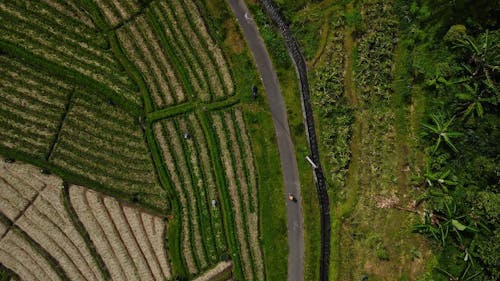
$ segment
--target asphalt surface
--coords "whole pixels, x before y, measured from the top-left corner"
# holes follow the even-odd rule
[[[251,14],[243,0],[227,0],[243,32],[243,34],[253,56],[261,77],[267,95],[276,134],[285,188],[283,195],[283,204],[287,204],[288,248],[289,246],[288,267],[288,281],[302,281],[304,273],[304,249],[303,220],[301,206],[300,184],[297,165],[294,148],[290,134],[289,126],[284,102],[277,76],[266,48],[257,27],[252,18]],[[294,202],[288,200],[288,193],[292,193],[297,200]],[[281,188],[281,186],[277,186],[274,188]]]

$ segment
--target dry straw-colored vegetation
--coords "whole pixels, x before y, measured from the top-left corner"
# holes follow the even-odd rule
[[[16,273],[24,280],[107,280],[104,272],[109,271],[112,280],[149,280],[162,281],[171,277],[171,270],[165,247],[166,224],[163,218],[139,210],[115,199],[79,186],[66,186],[60,178],[52,175],[44,175],[35,167],[27,164],[9,163],[0,158],[0,223],[0,262]],[[88,234],[91,240],[86,242],[82,232],[82,227]],[[104,261],[105,271],[97,261],[100,258]],[[69,187],[69,200],[63,193]]]

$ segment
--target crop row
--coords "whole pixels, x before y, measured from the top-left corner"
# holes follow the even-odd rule
[[[226,112],[222,113],[214,113],[211,117],[220,148],[221,155],[220,155],[226,176],[227,184],[235,216],[237,235],[239,242],[245,278],[255,280],[264,280],[263,272],[262,255],[258,236],[259,232],[258,215],[257,209],[255,205],[257,201],[256,195],[257,186],[251,186],[257,182],[249,179],[256,175],[250,175],[250,171],[254,171],[253,164],[246,161],[252,159],[250,151],[244,148],[242,150],[241,145],[248,141],[246,133],[238,126],[242,125],[243,119],[239,112],[239,121],[234,121],[236,118],[234,112]],[[250,157],[244,157],[247,153]]]
[[[117,30],[118,37],[128,58],[133,62],[143,75],[157,107],[161,108],[166,106],[185,101],[187,97],[174,72],[170,59],[166,57],[164,50],[161,45],[148,20],[141,15],[133,21]]]
[[[53,257],[63,272],[72,280],[105,280],[93,262],[93,258],[84,241],[75,228],[63,206],[60,188],[62,181],[54,176],[40,176],[40,171],[33,166],[15,163],[11,164],[2,163],[0,169],[0,180],[0,213],[5,215],[10,220],[16,223],[17,227],[45,251],[47,255]],[[41,278],[41,274],[36,277]]]
[[[202,19],[202,17],[193,1],[189,0],[183,1],[176,0],[174,1],[163,1],[160,3],[166,12],[171,11],[166,15],[170,15],[171,22],[176,22],[179,28],[185,32],[196,53],[200,56],[208,69],[209,78],[213,88],[215,97],[218,98],[232,93],[234,85],[226,62],[219,47],[214,42],[209,34],[206,26]],[[216,81],[221,84],[214,85]],[[220,89],[218,91],[216,87]]]
[[[21,63],[5,56],[0,56],[0,63],[3,67],[0,70],[0,126],[2,129],[0,132],[0,145],[14,149],[28,152],[35,155],[40,158],[46,153],[52,140],[56,134],[58,123],[64,110],[65,101],[67,97],[72,89],[65,83],[51,78],[43,73],[36,72],[28,68]]]
[[[79,186],[65,186],[60,178],[50,175],[42,175],[36,167],[17,162],[8,164],[0,158],[0,252],[0,262],[18,274],[24,280],[110,280],[109,275],[114,280],[146,280],[162,281],[171,278],[171,271],[165,247],[166,225],[163,218],[146,213],[106,196]],[[14,253],[12,257],[4,252]]]
[[[69,191],[71,203],[79,218],[87,230],[98,252],[102,257],[110,273],[112,280],[164,280],[170,278],[171,272],[164,247],[165,224],[161,218],[138,212],[133,208],[125,206],[110,197],[104,197],[97,193],[78,186],[71,186]]]
[[[55,258],[70,280],[105,280],[95,263],[92,257],[91,253],[82,237],[77,231],[67,213],[62,202],[61,189],[62,181],[57,186],[53,185],[48,185],[40,194],[30,207],[26,210],[24,215],[15,223],[51,255]]]
[[[0,40],[7,42],[16,48],[20,48],[37,56],[44,60],[99,82],[116,93],[121,97],[136,104],[139,100],[135,93],[129,91],[135,87],[129,78],[124,74],[120,65],[116,62],[111,53],[102,48],[107,48],[107,42],[100,34],[87,29],[82,23],[62,21],[42,20],[52,13],[43,12],[45,7],[31,6],[27,8],[21,5],[17,5],[9,2],[0,4],[0,15],[4,18],[4,23],[0,29]]]
[[[196,273],[200,270],[207,267],[209,263],[217,260],[217,256],[214,243],[214,235],[211,223],[210,210],[210,205],[203,186],[204,182],[201,174],[198,161],[197,156],[195,151],[187,151],[186,140],[183,136],[187,132],[186,123],[183,122],[184,131],[179,130],[179,125],[173,120],[169,120],[163,124],[159,123],[155,124],[155,129],[156,137],[158,141],[173,184],[180,196],[181,207],[186,214],[190,219],[191,224],[183,231],[189,231],[190,240],[184,241],[188,245],[182,245],[185,249],[192,243],[194,260],[188,262],[189,269],[191,273]],[[167,135],[170,139],[165,139]],[[177,176],[180,181],[176,180]]]
[[[76,91],[72,104],[67,114],[60,132],[59,137],[49,161],[69,171],[83,175],[92,180],[100,183],[115,191],[128,194],[132,201],[139,200],[133,196],[142,196],[163,197],[163,191],[159,185],[154,170],[153,164],[149,155],[140,127],[133,118],[120,108],[110,105],[102,100],[80,91]],[[166,204],[157,200],[159,204]]]
[[[107,22],[113,27],[115,27],[131,18],[134,14],[138,12],[140,8],[139,1],[135,0],[129,1],[131,0],[92,0],[102,12]]]
[[[204,42],[199,34],[200,30],[206,30],[205,25],[196,26],[192,25],[189,19],[190,15],[181,6],[185,3],[160,1],[152,4],[146,11],[150,19],[156,19],[157,29],[163,31],[159,33],[165,37],[164,44],[169,43],[172,53],[180,57],[181,69],[187,70],[190,75],[189,80],[192,80],[192,76],[196,76],[194,87],[197,94],[202,100],[207,101],[212,98],[213,99],[223,97],[225,93],[231,93],[232,89],[232,81],[226,66],[225,68],[220,68],[216,63],[210,51],[217,49],[220,54],[220,50],[214,45],[212,41]],[[230,84],[229,89],[225,89],[221,72],[227,73]],[[212,46],[210,50],[206,45]],[[197,17],[201,17],[198,13]]]
[[[80,4],[78,0],[42,0],[43,4],[44,3],[52,9],[56,10],[59,13],[63,15],[71,18],[84,24],[89,28],[94,29],[95,27],[89,15],[85,11],[80,8]]]
[[[18,274],[22,280],[35,280],[60,281],[64,280],[58,274],[54,267],[45,256],[38,252],[36,248],[31,244],[16,230],[11,229],[0,242],[0,262],[4,265]]]
[[[377,99],[389,99],[391,94],[392,68],[393,51],[397,42],[398,21],[393,10],[392,1],[378,1],[370,1],[362,5],[363,17],[363,23],[357,45],[358,49],[358,57],[356,62],[355,75],[357,85],[361,92],[362,96],[365,101],[373,101]]]
[[[44,187],[44,183],[36,180],[36,178],[25,176],[14,170],[5,163],[1,163],[0,166],[0,210],[8,219],[13,220],[17,219],[21,214],[24,209],[28,207],[35,198],[39,191]],[[27,171],[29,175],[31,171]]]
[[[180,247],[186,262],[189,273],[197,273],[197,266],[195,262],[195,256],[191,241],[192,233],[191,214],[188,210],[189,206],[189,202],[185,193],[182,189],[182,184],[176,171],[175,163],[169,147],[170,146],[164,133],[161,125],[157,123],[154,128],[154,133],[163,157],[164,163],[169,175],[170,180],[180,203],[182,209],[178,213],[181,219],[181,243]]]

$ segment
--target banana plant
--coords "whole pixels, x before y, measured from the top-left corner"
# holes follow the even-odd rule
[[[476,39],[469,36],[467,36],[463,39],[459,39],[456,43],[455,48],[462,48],[468,51],[470,55],[470,61],[473,65],[475,67],[473,73],[472,72],[473,77],[478,77],[484,75],[486,79],[491,81],[491,73],[500,70],[499,60],[500,62],[499,55],[495,52],[495,48],[498,48],[497,44],[499,43],[494,40],[490,40],[488,30],[483,35]]]
[[[483,117],[484,111],[483,103],[488,101],[487,97],[482,99],[478,84],[474,83],[472,87],[467,84],[463,85],[466,91],[461,93],[456,94],[456,96],[461,102],[461,107],[465,109],[462,112],[464,119],[472,118],[476,117],[481,118]]]
[[[471,281],[473,280],[481,274],[481,271],[473,273],[470,273],[470,270],[473,265],[473,263],[468,261],[464,268],[458,275],[454,275],[447,271],[441,268],[436,268],[439,272],[447,276],[450,281]]]
[[[432,135],[435,139],[435,144],[432,151],[434,154],[443,142],[455,152],[459,151],[453,143],[451,139],[457,137],[462,136],[462,133],[451,131],[450,127],[453,122],[455,118],[454,116],[446,121],[442,114],[432,114],[431,118],[434,124],[422,123],[423,127],[427,130],[426,134]]]
[[[451,186],[456,186],[458,183],[456,177],[453,175],[451,175],[451,170],[446,170],[435,172],[431,171],[428,164],[426,168],[425,178],[426,182],[429,187],[438,186],[442,188],[444,192],[448,193],[448,187]]]

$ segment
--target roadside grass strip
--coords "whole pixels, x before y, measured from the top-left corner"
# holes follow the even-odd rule
[[[163,219],[146,213],[135,210],[131,206],[124,205],[115,199],[84,188],[79,186],[71,186],[69,190],[71,203],[81,221],[89,233],[91,239],[95,245],[97,251],[103,258],[104,262],[109,270],[112,280],[150,280],[161,281],[171,278],[171,269],[168,263],[164,241],[166,225]]]
[[[140,127],[133,118],[120,108],[111,105],[98,98],[80,91],[76,91],[71,108],[68,112],[49,162],[54,164],[74,173],[84,175],[91,180],[101,183],[114,194],[129,202],[150,204],[159,209],[165,209],[167,204],[164,199],[164,191],[158,183],[153,164]]]
[[[64,111],[65,100],[72,90],[71,86],[62,81],[51,78],[45,73],[41,73],[27,67],[20,62],[4,56],[0,56],[0,63],[2,67],[0,71],[0,128],[0,146],[29,153],[42,160],[49,147],[51,142],[56,135],[58,123]]]
[[[0,18],[4,19],[0,29],[0,42],[2,42],[2,48],[11,48],[18,52],[24,52],[26,57],[35,56],[42,58],[39,67],[43,67],[45,63],[53,63],[64,72],[57,75],[74,76],[81,76],[101,84],[121,98],[136,105],[140,105],[140,97],[134,92],[129,90],[135,88],[134,84],[124,72],[121,66],[115,59],[110,51],[106,40],[102,35],[69,17],[40,2],[30,2],[29,6],[16,2],[1,2],[0,7]]]

